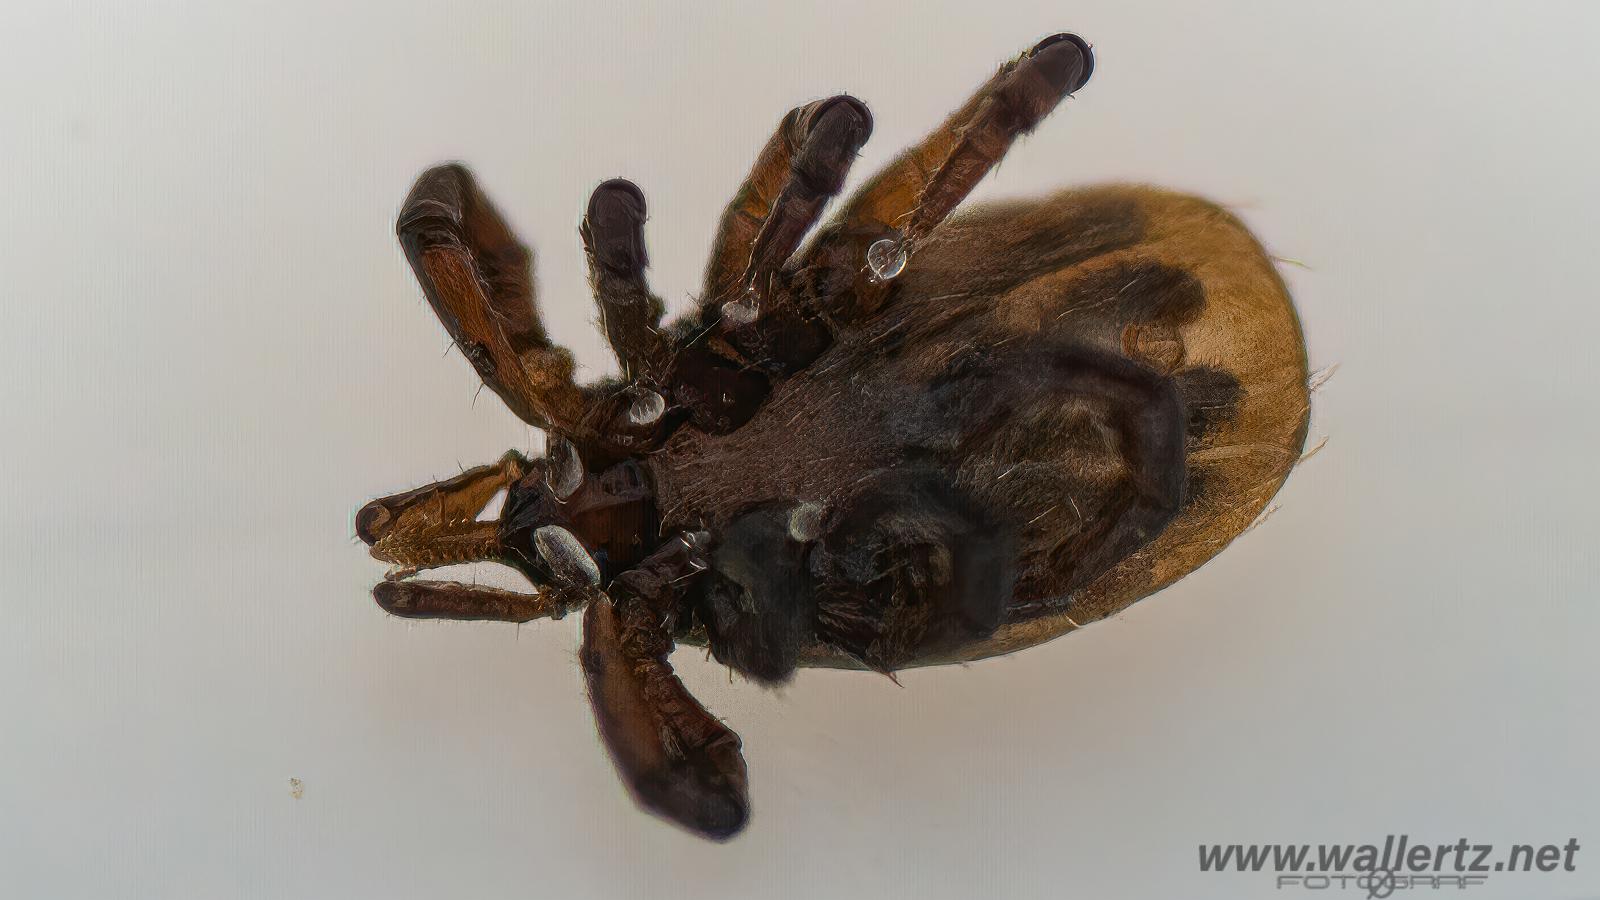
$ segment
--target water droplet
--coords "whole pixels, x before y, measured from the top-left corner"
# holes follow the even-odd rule
[[[730,327],[740,327],[752,323],[759,317],[761,310],[760,298],[753,288],[747,290],[740,299],[724,303],[721,308],[723,321]]]
[[[571,532],[560,526],[551,525],[538,528],[533,535],[535,549],[550,568],[557,582],[563,586],[598,585],[602,577],[597,565],[586,549]]]
[[[816,540],[820,535],[825,508],[823,504],[815,501],[808,501],[797,504],[791,511],[788,526],[790,538],[798,542],[808,542]]]
[[[874,281],[878,282],[889,281],[901,274],[910,258],[904,243],[892,238],[884,238],[873,243],[867,250],[866,260]]]
[[[578,490],[585,478],[583,464],[575,447],[564,438],[552,437],[547,444],[546,455],[548,466],[546,473],[546,482],[553,494],[559,499],[565,500]]]
[[[684,543],[688,556],[687,561],[691,569],[697,572],[706,570],[709,566],[706,560],[706,551],[710,543],[710,537],[709,532],[703,531],[680,533],[679,538]]]
[[[628,419],[633,425],[648,425],[660,419],[666,407],[665,399],[657,392],[648,388],[636,386],[630,389],[633,399],[627,414]]]

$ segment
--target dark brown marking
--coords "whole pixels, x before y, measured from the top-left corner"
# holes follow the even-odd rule
[[[673,402],[690,410],[690,420],[697,429],[710,434],[723,434],[737,429],[753,416],[769,393],[769,380],[759,372],[751,370],[702,348],[689,348],[677,354],[671,376],[670,390]]]
[[[1238,378],[1225,370],[1209,367],[1196,367],[1178,372],[1173,377],[1185,406],[1187,418],[1187,433],[1191,441],[1199,440],[1208,432],[1231,420],[1237,413],[1239,403],[1242,398],[1242,390]]]
[[[997,523],[955,489],[944,472],[925,468],[888,470],[876,474],[828,520],[827,533],[812,555],[810,566],[816,580],[817,638],[878,672],[891,672],[920,655],[991,634],[1004,620],[1016,574],[1014,529]]]

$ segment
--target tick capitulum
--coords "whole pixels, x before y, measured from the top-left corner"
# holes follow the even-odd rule
[[[865,105],[844,95],[808,104],[786,114],[723,215],[696,308],[670,325],[645,280],[644,195],[629,181],[606,181],[593,192],[580,230],[604,330],[621,366],[621,378],[579,386],[570,353],[551,342],[535,311],[529,254],[461,165],[433,168],[419,179],[399,217],[398,236],[435,312],[487,386],[550,439],[542,459],[514,453],[445,481],[367,503],[354,523],[375,556],[396,566],[373,593],[384,610],[406,617],[525,621],[584,607],[582,663],[601,736],[638,803],[698,834],[724,840],[749,818],[741,740],[686,693],[667,660],[676,641],[708,644],[717,659],[762,684],[782,683],[804,664],[879,670],[975,659],[1034,645],[1116,611],[1195,569],[1251,523],[1298,459],[1308,410],[1303,339],[1285,289],[1259,246],[1232,216],[1201,199],[1135,186],[1097,187],[950,214],[1012,144],[1089,79],[1093,56],[1077,36],[1048,37],[997,72],[941,126],[866,182],[803,247],[873,127]],[[419,569],[487,560],[515,567],[535,586],[531,593],[411,578]],[[506,502],[492,521],[480,515],[501,490]]]

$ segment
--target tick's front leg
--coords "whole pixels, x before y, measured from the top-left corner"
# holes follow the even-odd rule
[[[400,242],[435,313],[482,379],[524,422],[571,437],[585,438],[583,421],[591,401],[573,379],[574,362],[569,351],[552,343],[536,313],[531,267],[531,255],[463,166],[446,164],[423,173],[408,196],[396,226]]]
[[[747,777],[740,739],[689,694],[668,663],[678,604],[686,587],[704,567],[699,542],[684,534],[611,582],[608,599],[591,601],[585,616],[581,659],[599,731],[626,785],[640,806],[695,833],[714,840],[726,840],[741,831],[748,817]]]

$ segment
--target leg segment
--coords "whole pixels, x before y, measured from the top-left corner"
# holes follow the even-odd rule
[[[661,300],[650,291],[643,275],[647,260],[642,229],[645,216],[645,199],[637,186],[623,179],[613,179],[598,186],[592,195],[581,229],[592,285],[604,330],[627,380],[643,377],[659,383],[669,362],[669,349],[658,328],[665,309]]]
[[[789,292],[773,282],[831,198],[840,191],[853,158],[872,130],[871,115],[860,101],[841,95],[797,108],[786,115],[724,213],[706,273],[702,320],[720,323],[726,341],[715,340],[725,361],[737,368],[751,367],[780,376],[804,367],[826,347],[832,338],[825,325],[786,300]],[[690,393],[734,401],[711,406],[743,407],[740,393],[765,395],[765,380],[758,392],[730,382],[726,388],[700,378],[701,373],[691,373]],[[716,421],[739,422],[748,417],[737,409],[701,409],[696,412],[697,426],[717,428]],[[714,360],[688,361],[688,368],[719,367]]]
[[[521,418],[534,426],[570,435],[576,432],[588,405],[584,391],[574,383],[572,354],[551,343],[536,314],[530,266],[531,257],[464,167],[450,164],[425,171],[406,200],[397,224],[398,237],[431,305],[445,327],[482,379]]]
[[[672,540],[638,566],[614,579],[609,589],[610,599],[591,602],[585,615],[581,659],[599,730],[626,785],[640,806],[702,836],[723,841],[740,831],[748,818],[747,778],[739,737],[708,712],[687,692],[668,664],[677,605],[686,584],[704,567],[695,544],[686,536]]]
[[[559,619],[588,598],[585,592],[551,588],[533,594],[440,581],[386,581],[374,586],[373,596],[380,607],[392,614],[403,618],[478,621],[523,622],[544,618]]]
[[[1019,58],[1005,65],[937,130],[895,160],[857,192],[807,257],[805,265],[855,271],[863,270],[869,245],[887,238],[898,245],[895,250],[909,255],[1000,160],[1015,139],[1031,130],[1067,95],[1085,84],[1092,70],[1092,56],[1087,44],[1075,35],[1061,34],[1045,39]],[[865,312],[877,307],[887,290],[884,282],[858,278],[856,302]]]
[[[832,196],[839,192],[854,156],[870,135],[873,126],[870,114],[861,102],[848,96],[838,96],[797,108],[786,115],[724,213],[705,278],[705,301],[718,304],[739,299],[750,286],[765,294],[769,277],[790,257]]]

